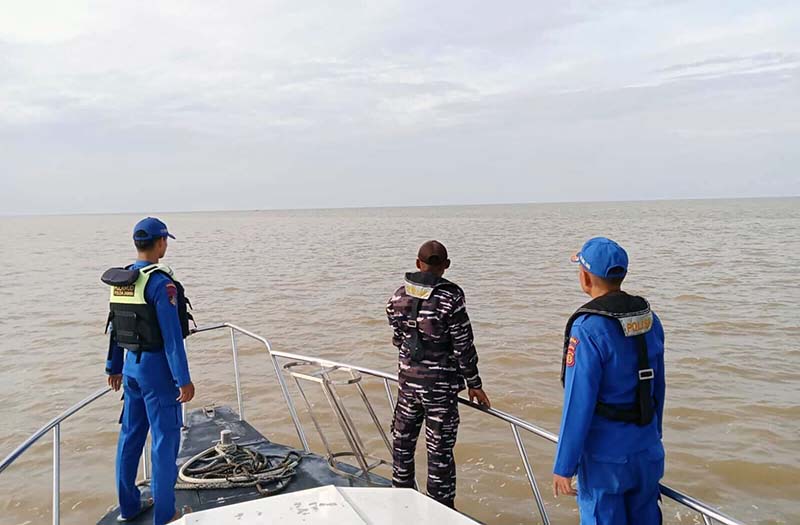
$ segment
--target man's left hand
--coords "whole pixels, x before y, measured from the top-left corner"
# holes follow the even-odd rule
[[[560,494],[572,496],[576,496],[577,492],[572,486],[572,478],[568,477],[565,477],[555,474],[553,476],[553,493],[554,497],[558,497]]]
[[[121,387],[123,378],[122,374],[113,374],[108,376],[107,381],[108,385],[115,391],[119,391]]]
[[[491,404],[488,397],[485,393],[481,388],[474,389],[469,387],[468,391],[469,399],[472,402],[477,401],[481,406],[485,406],[486,408],[490,408]]]
[[[195,394],[195,388],[192,382],[186,383],[186,385],[179,387],[179,396],[176,400],[182,403],[187,403],[192,400]]]

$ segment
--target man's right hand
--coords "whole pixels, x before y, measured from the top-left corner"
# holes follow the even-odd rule
[[[176,401],[183,403],[188,402],[192,400],[195,394],[195,389],[193,383],[190,382],[183,386],[179,387],[180,394]]]
[[[115,391],[119,391],[121,387],[123,378],[122,374],[112,374],[108,376],[107,381],[109,386]]]
[[[471,402],[475,400],[481,405],[487,408],[491,408],[491,405],[488,397],[482,389],[476,389],[470,388],[468,391],[469,398]]]
[[[558,497],[560,495],[576,496],[577,492],[572,486],[572,477],[565,477],[555,474],[553,476],[553,493],[554,497]]]

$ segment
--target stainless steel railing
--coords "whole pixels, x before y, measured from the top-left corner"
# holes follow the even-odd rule
[[[226,328],[261,342],[268,352],[300,441],[305,451],[309,451],[308,443],[300,421],[285,382],[278,359],[297,361],[328,367],[338,367],[355,370],[365,375],[378,378],[383,381],[391,409],[395,408],[389,382],[398,383],[397,375],[362,367],[325,359],[272,350],[269,342],[263,337],[230,323],[222,324],[200,328],[198,332],[211,331]],[[540,516],[545,525],[550,523],[536,478],[519,432],[523,430],[553,443],[558,443],[558,435],[498,409],[484,407],[463,398],[458,398],[461,404],[490,415],[509,424]],[[698,513],[706,525],[713,525],[714,520],[724,525],[744,525],[743,523],[718,511],[706,504],[681,492],[662,484],[660,487],[662,495]],[[237,380],[237,397],[241,397],[240,385]]]
[[[301,445],[305,452],[311,451],[302,425],[290,394],[278,359],[290,360],[327,367],[338,367],[357,371],[362,374],[380,379],[384,385],[390,409],[395,409],[390,383],[398,383],[397,375],[359,366],[286,352],[274,351],[266,338],[230,323],[222,323],[196,329],[195,333],[209,332],[228,328],[230,332],[235,384],[239,416],[244,420],[244,400],[241,385],[236,335],[240,334],[257,341],[263,345],[274,368],[279,385]],[[52,429],[54,434],[53,449],[53,525],[60,525],[60,424],[69,417],[109,392],[110,388],[104,387],[71,407],[39,429],[19,446],[0,463],[0,474]],[[527,477],[538,512],[544,525],[550,524],[540,489],[519,431],[522,430],[553,443],[558,443],[558,436],[550,431],[494,408],[487,408],[459,397],[460,404],[489,415],[510,425],[511,431]],[[746,525],[720,512],[706,504],[681,492],[662,484],[660,488],[662,495],[699,514],[705,525],[712,525],[716,522],[725,525]],[[145,472],[147,467],[145,459]]]
[[[60,525],[60,471],[61,449],[61,425],[65,420],[112,390],[108,386],[97,391],[71,407],[39,429],[6,457],[0,464],[0,474],[4,471],[18,458],[26,452],[29,448],[52,430],[53,434],[53,499],[52,503],[53,509],[53,525]]]

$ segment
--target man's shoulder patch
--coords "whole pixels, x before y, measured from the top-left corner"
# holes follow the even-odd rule
[[[166,292],[170,302],[173,306],[177,306],[177,297],[178,293],[177,288],[175,284],[171,282],[166,284]]]
[[[567,350],[566,363],[566,367],[573,367],[575,364],[575,355],[576,349],[580,341],[574,337],[570,337],[569,345]]]

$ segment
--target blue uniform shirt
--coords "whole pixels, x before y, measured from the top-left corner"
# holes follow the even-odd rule
[[[146,377],[150,383],[155,382],[184,386],[191,382],[181,326],[179,320],[177,306],[171,302],[167,290],[167,285],[172,283],[171,279],[161,272],[154,272],[149,278],[145,291],[145,301],[155,307],[163,341],[165,348],[141,353],[140,363],[136,362],[136,355],[131,351],[124,360],[124,349],[117,344],[112,333],[109,341],[111,358],[106,362],[106,371],[111,374],[123,374],[138,379]],[[137,260],[130,268],[139,269],[147,266],[152,263]]]
[[[573,323],[570,336],[578,343],[573,342],[574,358],[569,360],[566,369],[564,403],[560,433],[553,473],[566,477],[575,476],[582,454],[601,454],[611,456],[624,456],[641,451],[661,441],[665,387],[664,364],[664,332],[660,321],[654,313],[652,329],[646,334],[649,364],[654,369],[653,394],[656,402],[655,415],[651,423],[646,426],[609,420],[594,413],[597,401],[614,405],[634,406],[638,384],[638,359],[636,338],[625,338],[618,321],[597,315],[583,315]]]

